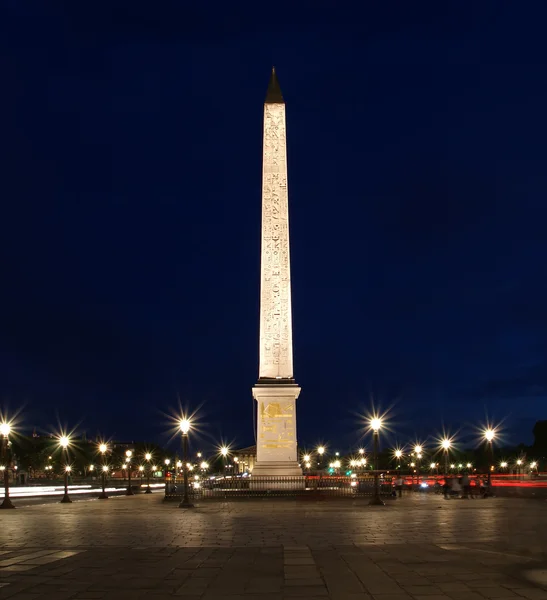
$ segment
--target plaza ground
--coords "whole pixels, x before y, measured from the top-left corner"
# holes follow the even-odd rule
[[[225,502],[203,501],[193,510],[178,509],[176,503],[163,503],[160,492],[149,496],[117,497],[109,500],[23,506],[14,511],[0,511],[0,599],[28,600],[178,598],[210,600],[316,598],[339,600],[485,600],[505,599],[547,600],[547,504],[546,500],[498,498],[483,500],[446,500],[436,495],[412,495],[388,503],[386,507],[369,507],[366,500],[329,499],[314,501],[282,498]]]

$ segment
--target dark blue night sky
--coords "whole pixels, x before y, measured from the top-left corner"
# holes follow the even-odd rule
[[[292,2],[278,15],[267,13],[269,3],[170,2],[91,3],[1,2],[0,35],[2,86],[0,264],[0,403],[13,411],[24,404],[23,426],[47,430],[60,422],[126,439],[163,439],[167,414],[181,403],[193,410],[199,407],[204,439],[228,439],[241,446],[254,443],[251,388],[257,378],[262,126],[263,102],[272,63],[276,67],[287,106],[289,191],[291,218],[295,378],[303,389],[298,405],[299,440],[310,447],[321,439],[343,447],[356,443],[360,414],[375,404],[391,410],[392,424],[402,442],[439,432],[443,423],[454,432],[489,419],[503,422],[509,440],[530,442],[533,422],[547,418],[547,44],[544,31],[547,7],[543,2]]]

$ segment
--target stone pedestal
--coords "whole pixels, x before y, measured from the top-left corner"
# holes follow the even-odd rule
[[[285,477],[263,476],[252,476],[249,480],[249,490],[256,491],[287,491],[304,490],[306,479],[303,475],[298,476]]]
[[[265,477],[278,478],[293,476],[302,476],[302,471],[298,464],[296,430],[296,400],[300,392],[300,387],[295,384],[293,379],[261,380],[253,389],[253,396],[257,402],[257,458],[252,474],[252,479]]]

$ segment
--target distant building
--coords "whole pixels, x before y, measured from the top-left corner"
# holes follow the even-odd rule
[[[257,447],[255,445],[237,450],[232,453],[235,466],[236,464],[235,471],[237,473],[252,472],[255,464]]]

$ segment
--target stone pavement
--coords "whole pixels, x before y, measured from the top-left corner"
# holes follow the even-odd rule
[[[445,501],[439,496],[412,495],[389,503],[386,507],[368,507],[365,500],[330,499],[314,502],[279,498],[228,502],[204,501],[193,510],[179,510],[176,504],[163,503],[161,494],[113,498],[105,502],[93,501],[23,507],[13,511],[0,511],[0,599],[27,600],[178,598],[209,600],[272,600],[307,598],[342,600],[488,600],[504,599],[547,600],[547,505],[545,501],[495,498],[486,500]]]

